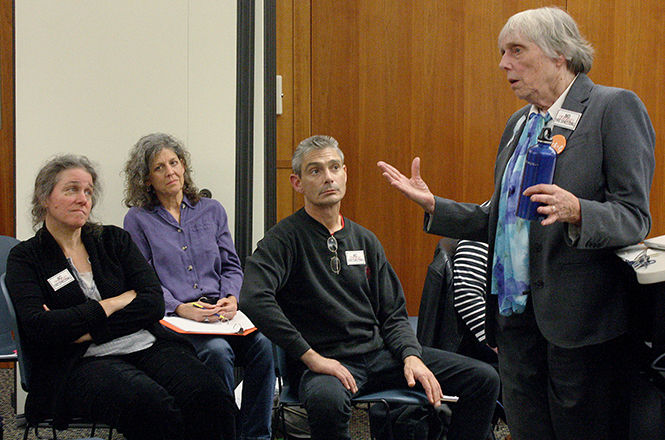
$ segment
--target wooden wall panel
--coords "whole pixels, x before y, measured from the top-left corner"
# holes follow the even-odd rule
[[[291,168],[290,160],[296,145],[303,139],[309,136],[311,128],[310,119],[311,110],[310,87],[311,40],[310,35],[311,18],[309,2],[298,0],[281,0],[276,3],[276,25],[277,37],[276,72],[283,77],[283,114],[277,117],[277,222],[303,206],[302,198],[292,191],[288,178]]]
[[[1,88],[0,95],[1,100],[0,121],[0,235],[15,236],[15,131],[14,108],[14,70],[13,17],[13,1],[3,0],[0,4],[0,84]]]

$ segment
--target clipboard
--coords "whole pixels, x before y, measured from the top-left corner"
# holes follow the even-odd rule
[[[233,319],[226,321],[219,321],[211,323],[199,322],[177,316],[166,316],[159,322],[164,326],[178,333],[185,334],[229,335],[236,336],[245,336],[257,330],[249,318],[242,311],[237,311]]]

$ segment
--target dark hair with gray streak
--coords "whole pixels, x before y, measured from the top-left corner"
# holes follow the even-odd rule
[[[182,143],[173,136],[162,133],[152,133],[139,139],[130,152],[130,156],[124,167],[125,181],[125,193],[124,204],[128,207],[140,207],[151,209],[161,204],[152,186],[146,184],[149,178],[152,163],[156,155],[163,149],[168,149],[174,152],[182,163],[184,170],[184,180],[183,193],[187,196],[191,203],[196,204],[200,199],[197,187],[195,186],[191,177],[190,156]]]
[[[99,199],[102,190],[97,173],[91,161],[85,156],[68,154],[55,156],[43,165],[36,176],[31,204],[32,204],[31,212],[33,229],[37,229],[43,222],[46,216],[47,210],[44,203],[51,194],[58,181],[58,174],[63,171],[71,169],[83,169],[91,175],[93,184],[92,201],[92,207],[94,207]],[[93,224],[89,220],[88,223]]]
[[[305,155],[311,151],[315,150],[319,150],[327,148],[333,148],[340,156],[342,164],[344,164],[344,154],[340,148],[337,140],[330,136],[322,135],[314,135],[300,142],[295,151],[292,158],[292,169],[294,174],[301,176],[302,161]]]
[[[525,10],[510,17],[499,34],[498,41],[500,42],[505,38],[514,34],[518,34],[533,42],[550,58],[555,58],[561,55],[566,59],[568,70],[575,74],[589,72],[593,62],[593,49],[589,42],[581,35],[574,19],[565,11],[556,7],[545,7],[536,9]]]

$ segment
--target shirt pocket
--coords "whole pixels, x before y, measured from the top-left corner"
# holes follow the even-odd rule
[[[190,231],[190,236],[191,244],[197,254],[207,254],[211,253],[218,254],[219,252],[217,244],[216,232],[217,228],[216,224],[210,222],[206,222],[191,226]]]

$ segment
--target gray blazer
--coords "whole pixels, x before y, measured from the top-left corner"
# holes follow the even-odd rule
[[[566,148],[557,158],[554,183],[580,199],[582,220],[578,239],[570,240],[568,223],[557,223],[543,228],[538,221],[531,224],[529,246],[531,299],[539,330],[548,341],[561,347],[572,348],[604,342],[625,333],[627,326],[627,297],[631,282],[628,267],[613,254],[616,248],[636,243],[645,238],[650,229],[649,194],[655,167],[655,133],[644,105],[634,93],[627,90],[596,85],[584,74],[580,74],[572,86],[561,108],[582,113],[575,131],[555,126],[552,135],[561,134],[567,138]],[[426,218],[427,231],[435,234],[474,240],[488,240],[490,255],[488,269],[488,280],[491,274],[501,181],[506,165],[514,151],[522,129],[516,124],[530,111],[528,105],[511,115],[501,139],[495,166],[495,190],[488,208],[437,197],[435,211],[431,219]],[[506,324],[506,319],[498,315],[496,296],[488,295],[486,326],[488,344],[495,345],[494,333]]]

